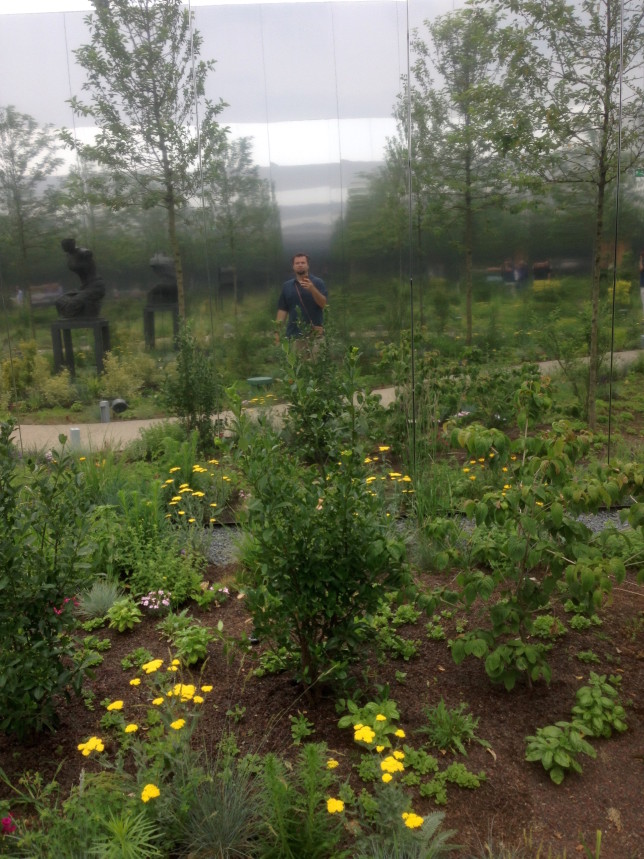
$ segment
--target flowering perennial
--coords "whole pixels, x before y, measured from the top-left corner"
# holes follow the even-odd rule
[[[144,803],[147,803],[150,799],[158,797],[160,794],[159,788],[155,785],[150,783],[145,786],[141,794],[141,798]]]
[[[98,737],[92,735],[86,743],[81,743],[77,745],[78,750],[82,752],[83,756],[89,756],[93,750],[100,753],[104,751],[104,742]]]
[[[341,800],[333,798],[329,798],[327,801],[327,809],[328,813],[332,814],[342,812],[344,809],[344,802]]]

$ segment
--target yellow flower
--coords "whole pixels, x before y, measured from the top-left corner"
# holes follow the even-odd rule
[[[379,452],[385,452],[390,450],[390,446],[384,445],[378,447]]]
[[[171,665],[175,666],[179,666],[180,664],[180,660],[176,658],[171,661]]]
[[[386,716],[385,716],[382,714],[377,714],[376,717],[376,721],[387,721]]]
[[[196,687],[192,684],[177,684],[173,687],[172,694],[177,697],[180,697],[183,702],[187,701],[193,698],[196,691]]]
[[[180,467],[173,467],[169,469],[169,473],[174,473],[178,471],[180,471]]]
[[[178,495],[179,496],[173,496],[171,500],[173,502],[178,502],[182,500],[182,496]]]
[[[393,753],[393,757],[400,761],[404,759],[406,757],[405,756],[404,752],[400,751],[394,751]]]
[[[411,829],[419,828],[423,825],[424,819],[418,815],[414,813],[403,813],[402,818],[406,826]]]
[[[328,760],[326,765],[328,769],[334,769],[338,767],[339,766],[339,762],[338,761],[334,759],[329,759],[331,760]]]
[[[92,735],[87,742],[78,744],[77,748],[85,757],[89,756],[92,751],[100,752],[104,752],[104,745],[102,740],[98,737]]]
[[[475,481],[476,480],[476,476],[475,475],[471,475],[469,479],[472,481]]]
[[[145,673],[150,674],[156,672],[160,668],[163,663],[163,659],[154,659],[142,665],[142,669]]]
[[[155,706],[159,706],[164,703],[164,698],[162,697],[158,697],[154,699],[153,698],[152,704]]]
[[[405,730],[399,729],[395,731],[395,736],[400,738],[404,738],[407,736],[406,735],[404,731]]]
[[[385,746],[383,745],[380,745],[376,746],[376,750],[379,754],[380,753],[384,750]]]
[[[109,711],[115,711],[120,710],[123,708],[124,702],[121,700],[116,700],[108,705],[106,709]]]
[[[170,727],[174,730],[179,730],[184,727],[186,723],[184,718],[180,718],[171,723],[170,722]]]
[[[194,695],[192,699],[193,703],[198,704],[205,702],[203,697],[198,695]]]
[[[139,726],[133,723],[131,723],[126,726],[125,725],[124,732],[127,733],[133,733],[137,731]]]
[[[82,462],[86,461],[86,457],[85,456],[81,456],[80,458],[79,456],[79,461]]]
[[[375,737],[375,732],[371,728],[367,726],[361,726],[358,728],[356,728],[354,735],[354,739],[357,743],[361,741],[367,743],[372,743]]]
[[[464,473],[468,473],[470,471],[469,467],[465,467],[462,469]]]
[[[158,797],[160,794],[160,790],[156,785],[152,784],[147,784],[144,788],[141,794],[141,798],[144,803],[147,803],[150,799]]]
[[[389,472],[389,477],[393,479],[394,478],[400,477],[402,476],[401,473],[397,472]]]
[[[385,772],[393,773],[403,771],[404,767],[402,763],[391,755],[382,760],[380,765],[381,769]]]
[[[171,665],[169,666],[168,666],[166,670],[169,672],[175,672],[178,670],[177,666]]]
[[[327,799],[327,809],[328,813],[332,814],[344,811],[344,803],[342,800],[331,798]]]
[[[213,687],[212,685],[202,685],[201,687],[201,691],[206,693],[212,691]]]
[[[129,681],[129,685],[133,686],[137,686],[140,685],[141,681],[140,678],[134,678]]]
[[[387,783],[391,781],[393,777],[390,773],[384,773],[382,776],[382,782]]]
[[[412,480],[410,476],[409,475],[405,475],[401,478],[401,482],[412,482]]]

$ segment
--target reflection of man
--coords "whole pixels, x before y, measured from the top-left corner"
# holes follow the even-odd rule
[[[309,257],[303,253],[297,253],[292,259],[294,277],[284,283],[279,299],[276,320],[280,323],[288,320],[285,335],[289,338],[302,336],[302,332],[298,323],[302,322],[304,326],[309,326],[313,332],[323,333],[323,310],[327,303],[328,292],[324,283],[321,279],[309,274]]]

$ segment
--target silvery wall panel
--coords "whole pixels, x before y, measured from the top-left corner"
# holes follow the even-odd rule
[[[188,313],[201,321],[207,316],[215,335],[229,308],[229,270],[236,270],[234,326],[250,313],[252,296],[262,296],[267,329],[271,328],[279,286],[290,273],[290,255],[301,250],[311,254],[313,272],[326,278],[331,296],[330,314],[345,330],[367,328],[379,333],[397,331],[405,316],[409,275],[409,243],[404,175],[396,179],[394,210],[364,190],[383,167],[387,140],[399,135],[393,114],[407,68],[407,6],[403,2],[337,2],[198,6],[193,9],[195,26],[203,38],[200,57],[217,61],[207,81],[206,97],[227,102],[218,119],[230,129],[229,140],[250,140],[251,161],[279,214],[266,237],[241,235],[230,241],[221,234],[197,194],[180,224]],[[84,71],[76,63],[74,51],[89,39],[83,12],[4,16],[0,37],[0,101],[34,117],[38,124],[68,129],[79,141],[90,141],[93,130],[86,119],[72,114],[68,99],[83,96]],[[30,282],[60,282],[66,290],[76,286],[74,275],[66,271],[59,239],[73,234],[82,245],[91,246],[108,285],[108,299],[143,303],[146,290],[155,282],[148,262],[155,253],[169,253],[162,211],[112,213],[96,204],[78,204],[59,211],[50,236],[30,254]],[[81,169],[72,152],[62,153],[63,163],[49,183],[57,187],[71,170]],[[10,252],[3,262],[5,281],[10,287],[15,280]],[[171,336],[170,322],[160,317],[162,335]],[[208,300],[208,312],[204,314],[204,295]],[[365,204],[371,217],[364,221]]]

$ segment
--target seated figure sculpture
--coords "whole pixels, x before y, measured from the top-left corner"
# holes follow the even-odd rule
[[[79,290],[66,292],[54,303],[60,318],[95,318],[99,315],[103,298],[105,294],[105,284],[101,277],[97,275],[95,261],[91,250],[78,247],[74,238],[61,240],[61,247],[67,256],[68,268],[79,276],[82,285]]]
[[[147,291],[147,306],[152,307],[160,305],[169,305],[178,303],[178,289],[174,262],[171,258],[160,253],[156,253],[150,260],[150,265],[154,273],[159,279],[158,283]]]

